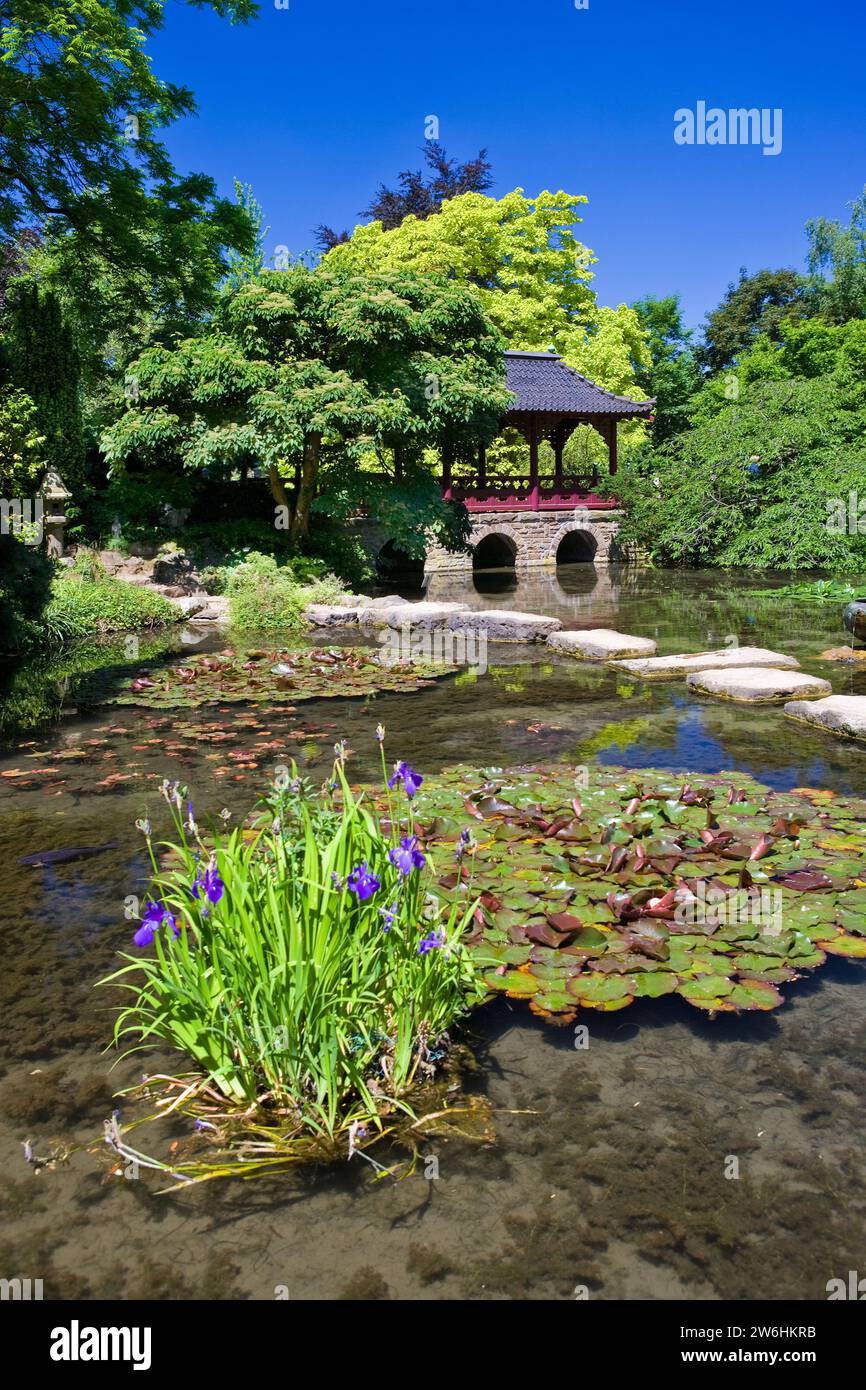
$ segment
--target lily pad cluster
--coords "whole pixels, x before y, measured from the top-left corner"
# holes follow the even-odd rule
[[[585,788],[568,768],[557,766],[481,771],[459,766],[427,781],[415,801],[416,827],[434,854],[440,872],[439,889],[446,897],[470,894],[479,899],[470,945],[490,991],[527,1001],[532,1012],[559,1023],[571,1022],[580,1008],[617,1011],[637,1000],[675,993],[708,1014],[773,1009],[784,1001],[779,987],[824,964],[828,954],[866,959],[866,802],[806,788],[777,793],[740,774],[707,775],[688,783],[665,772],[592,767]]]
[[[254,650],[241,654],[231,650],[200,655],[190,661],[177,664],[146,666],[112,690],[90,689],[89,696],[94,702],[141,706],[153,709],[186,708],[239,702],[289,704],[316,698],[357,697],[380,691],[403,691],[421,688],[454,668],[412,661],[389,665],[380,662],[368,651],[358,647],[316,647],[281,652]]]

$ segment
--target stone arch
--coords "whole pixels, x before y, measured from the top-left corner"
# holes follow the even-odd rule
[[[425,562],[423,558],[410,557],[397,546],[393,539],[387,539],[377,548],[374,558],[378,581],[383,584],[395,582],[405,587],[421,590],[423,586]]]
[[[595,558],[598,548],[598,538],[590,529],[578,527],[567,531],[558,543],[554,556],[556,564],[585,563],[594,564]]]
[[[591,513],[570,516],[551,532],[544,561],[547,565],[556,566],[559,548],[570,534],[576,533],[587,538],[587,542],[592,544],[593,552],[588,561],[598,566],[608,564],[611,558],[611,545],[618,529],[618,523],[609,519],[594,520]]]
[[[518,529],[509,523],[503,523],[474,528],[471,538],[473,549],[473,569],[500,567],[518,567],[521,559],[521,538]]]

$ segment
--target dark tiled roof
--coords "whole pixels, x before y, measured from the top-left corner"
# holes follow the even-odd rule
[[[608,392],[566,365],[558,354],[551,352],[532,352],[506,351],[507,387],[516,397],[508,413],[552,413],[566,415],[604,415],[621,417],[634,416],[646,418],[652,413],[654,401],[636,401]]]

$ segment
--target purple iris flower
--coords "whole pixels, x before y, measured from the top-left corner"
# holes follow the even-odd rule
[[[357,894],[360,901],[365,901],[372,897],[381,885],[379,878],[369,871],[367,861],[362,862],[351,871],[347,879],[347,886],[349,890]]]
[[[201,898],[203,894],[207,901],[202,906],[205,913],[209,910],[209,904],[216,904],[222,897],[224,890],[224,885],[216,866],[211,866],[196,878],[192,886],[192,893],[195,898]]]
[[[425,955],[432,950],[440,948],[445,945],[445,939],[444,934],[434,929],[430,934],[422,939],[417,949],[416,954]]]
[[[397,914],[398,907],[397,903],[392,903],[389,908],[381,908],[380,912],[383,916],[385,920],[383,930],[386,934],[391,929]]]
[[[426,861],[424,856],[417,847],[418,837],[414,835],[403,837],[399,848],[394,848],[389,851],[389,859],[392,864],[399,869],[402,876],[408,876],[413,869],[419,869],[423,867]]]
[[[142,918],[142,924],[134,935],[133,940],[135,945],[143,948],[149,946],[153,941],[158,929],[164,924],[170,928],[175,938],[179,937],[180,931],[174,916],[161,902],[150,902],[147,907]]]
[[[393,789],[398,780],[402,780],[408,799],[412,799],[422,784],[424,779],[402,760],[395,765],[394,772],[388,783],[389,788]]]

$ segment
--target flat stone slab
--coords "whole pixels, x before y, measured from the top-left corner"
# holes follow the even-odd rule
[[[610,629],[594,629],[579,631],[557,631],[547,638],[548,644],[555,649],[585,660],[609,660],[631,657],[652,658],[658,648],[655,640],[620,633]]]
[[[367,606],[358,610],[358,621],[363,628],[391,628],[400,629],[406,627],[415,630],[431,630],[449,626],[449,620],[456,614],[469,614],[469,605],[461,603],[433,603],[424,601],[413,603],[398,601],[390,606],[377,607]]]
[[[488,640],[504,642],[522,642],[543,641],[562,627],[559,619],[517,611],[501,609],[487,609],[454,613],[446,625],[450,630],[485,635]]]
[[[312,604],[307,607],[304,614],[306,622],[314,627],[330,627],[351,625],[357,623],[361,609],[357,604],[343,605]]]
[[[799,668],[799,663],[795,658],[763,648],[741,646],[706,652],[679,654],[643,659],[615,662],[616,666],[632,675],[648,680],[676,679],[694,672],[711,671],[745,667],[768,667],[778,670],[794,670]]]
[[[787,717],[825,730],[838,736],[866,742],[866,696],[831,695],[826,698],[813,701],[798,700],[787,703],[783,712]]]
[[[695,672],[687,676],[687,684],[690,689],[699,693],[745,703],[775,703],[784,700],[787,696],[798,695],[805,699],[830,695],[833,687],[825,680],[807,675],[802,672],[754,666],[723,670],[719,669]]]

